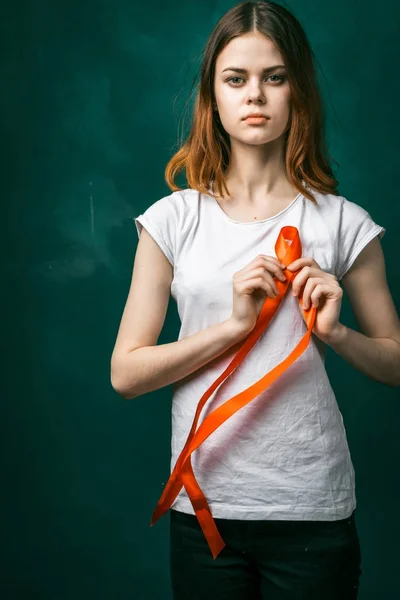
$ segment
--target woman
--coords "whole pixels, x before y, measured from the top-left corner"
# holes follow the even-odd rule
[[[130,289],[112,357],[112,386],[127,399],[173,384],[171,470],[176,463],[188,437],[199,399],[229,364],[255,325],[264,301],[280,295],[280,286],[293,271],[297,274],[278,311],[249,354],[214,393],[203,410],[202,419],[233,396],[247,388],[285,359],[306,331],[303,309],[318,308],[310,343],[297,360],[261,394],[222,425],[191,455],[193,469],[226,546],[214,559],[184,486],[170,509],[170,565],[174,600],[332,599],[357,598],[361,560],[355,517],[355,477],[343,421],[323,363],[327,343],[364,373],[389,385],[399,385],[392,367],[399,352],[400,324],[387,284],[380,241],[386,230],[374,222],[366,210],[338,194],[324,144],[322,111],[310,46],[298,21],[283,6],[270,2],[243,2],[224,14],[206,44],[190,136],[166,167],[166,180],[173,193],[160,199],[135,219],[139,240]],[[296,226],[302,242],[302,256],[290,264],[282,264],[275,254],[275,243],[283,226]],[[171,293],[176,301],[182,324],[177,342],[157,346]],[[339,320],[342,294],[341,281],[365,329],[365,335],[345,327]],[[182,190],[174,183],[175,175],[185,167],[189,187]],[[392,338],[393,344],[381,345],[377,337]]]

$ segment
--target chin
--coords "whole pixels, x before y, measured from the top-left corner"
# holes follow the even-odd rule
[[[262,131],[257,134],[247,136],[244,138],[232,138],[243,144],[252,145],[261,145],[271,143],[275,141],[281,137],[279,134],[278,136],[269,134],[269,135],[262,134]]]

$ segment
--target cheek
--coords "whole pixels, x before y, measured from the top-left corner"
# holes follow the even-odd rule
[[[283,115],[284,114],[290,114],[291,104],[291,98],[289,93],[282,93],[276,100],[276,106],[279,113]]]
[[[221,122],[227,125],[237,126],[240,116],[243,111],[243,108],[241,100],[238,97],[231,94],[225,94],[223,98],[219,98],[218,103],[218,109]]]
[[[236,88],[224,83],[224,85],[216,85],[214,89],[215,91],[215,96],[221,108],[226,114],[230,114],[237,110],[237,106],[243,105],[243,102],[246,96],[245,95],[244,87],[240,88]]]
[[[224,114],[233,118],[238,111],[238,107],[243,101],[243,100],[238,92],[234,93],[234,90],[227,89],[223,91],[225,92],[219,94],[218,101],[220,106],[221,112],[224,112]]]
[[[225,110],[221,107],[219,111],[219,119],[223,127],[227,133],[232,134],[237,133],[237,123],[234,118],[230,110]]]

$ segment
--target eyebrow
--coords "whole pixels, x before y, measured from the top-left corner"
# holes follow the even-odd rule
[[[247,69],[232,66],[228,67],[222,71],[222,73],[229,70],[241,73],[247,73]],[[267,73],[275,70],[279,68],[285,68],[285,66],[283,65],[273,65],[275,66],[268,67],[263,69],[262,73]]]

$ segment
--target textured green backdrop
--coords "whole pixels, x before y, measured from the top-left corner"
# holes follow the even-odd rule
[[[151,1],[141,5],[129,0],[69,1],[32,0],[3,6],[1,22],[1,89],[2,205],[6,223],[2,267],[3,295],[8,297],[3,324],[3,391],[1,405],[1,595],[4,600],[146,600],[171,598],[168,559],[169,525],[167,516],[150,529],[150,517],[169,475],[171,387],[166,388],[129,402],[116,395],[110,384],[110,358],[129,285],[138,238],[132,219],[169,191],[163,179],[164,168],[175,147],[181,115],[198,67],[201,49],[217,19],[235,3],[225,1],[171,2]],[[335,170],[341,194],[368,209],[375,221],[388,229],[382,242],[386,258],[388,282],[398,308],[400,285],[398,260],[399,192],[399,5],[393,1],[365,2],[293,0],[289,5],[306,30],[321,69],[321,84],[326,104],[329,150],[341,167]],[[363,556],[360,600],[394,600],[400,593],[398,558],[400,484],[399,479],[399,391],[370,380],[328,349],[327,367],[345,422],[357,478],[357,520]],[[176,341],[180,322],[172,299],[159,343]],[[344,297],[342,322],[357,328],[348,303]]]

